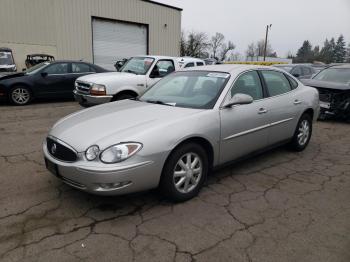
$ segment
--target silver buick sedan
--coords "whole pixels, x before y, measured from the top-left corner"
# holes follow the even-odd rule
[[[159,188],[164,195],[175,201],[185,201],[197,195],[204,183],[210,171],[222,165],[285,143],[297,151],[304,150],[310,141],[313,121],[317,119],[319,112],[319,93],[313,88],[305,86],[292,76],[276,68],[240,65],[216,65],[175,72],[161,80],[137,99],[120,101],[99,106],[77,112],[62,119],[54,125],[43,144],[46,165],[49,171],[70,186],[92,193],[106,195],[123,194],[155,188]]]

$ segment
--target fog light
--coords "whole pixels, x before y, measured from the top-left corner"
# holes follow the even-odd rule
[[[131,181],[123,181],[125,182],[111,183],[102,183],[97,185],[103,190],[111,190],[120,188],[128,185],[131,184]]]

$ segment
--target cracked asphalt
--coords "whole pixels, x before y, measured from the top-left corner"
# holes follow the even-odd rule
[[[0,106],[0,261],[177,261],[257,261],[261,262],[284,261],[350,262],[350,124],[332,122],[319,122],[315,124],[313,137],[308,148],[303,153],[296,153],[280,148],[216,172],[210,176],[206,185],[198,197],[185,203],[173,204],[163,199],[154,191],[119,197],[98,197],[75,190],[56,179],[45,168],[40,146],[50,127],[60,118],[81,108],[73,102],[35,104],[24,107]]]

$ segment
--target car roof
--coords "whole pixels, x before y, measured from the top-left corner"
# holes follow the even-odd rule
[[[52,64],[57,63],[83,63],[92,64],[92,63],[84,61],[76,60],[57,60],[53,61],[47,61],[47,62]]]
[[[134,57],[143,57],[147,58],[162,59],[176,59],[175,57],[167,56],[161,56],[145,55],[137,55],[135,56],[131,56]]]
[[[198,58],[188,57],[179,57],[178,60],[180,62],[188,63],[189,62],[204,62],[204,60]]]
[[[327,68],[331,68],[334,69],[332,68],[341,69],[350,69],[350,64],[344,64],[340,65],[334,65]]]
[[[235,73],[249,70],[258,69],[269,69],[281,71],[275,67],[267,66],[256,65],[236,64],[220,64],[218,65],[208,65],[197,67],[186,68],[181,70],[182,71],[209,71],[218,72]]]
[[[11,52],[13,51],[9,48],[5,47],[0,47],[0,51],[5,52]]]

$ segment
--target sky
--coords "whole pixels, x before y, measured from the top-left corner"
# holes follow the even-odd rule
[[[224,34],[227,40],[233,41],[236,46],[236,51],[244,55],[248,45],[249,44],[265,38],[266,25],[273,24],[269,35],[269,42],[280,57],[285,57],[290,50],[294,55],[302,44],[304,40],[309,40],[313,46],[318,45],[322,46],[325,39],[334,37],[338,38],[339,34],[343,34],[347,43],[350,43],[350,0],[234,0],[156,0],[159,2],[183,8],[182,19],[182,28],[185,32],[194,31],[206,32],[210,36],[216,32],[220,32]]]

